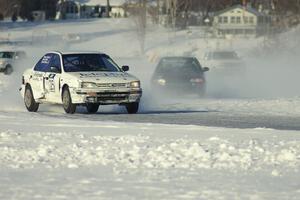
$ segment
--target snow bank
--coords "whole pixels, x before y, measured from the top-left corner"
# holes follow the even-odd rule
[[[190,139],[185,137],[177,139],[163,139],[145,134],[133,135],[111,136],[65,133],[21,133],[12,131],[0,132],[0,156],[1,168],[34,168],[38,167],[53,168],[77,168],[89,166],[109,166],[113,168],[118,168],[127,169],[134,168],[142,170],[145,168],[150,169],[186,169],[190,170],[209,169],[213,169],[235,171],[243,171],[276,170],[282,173],[289,170],[298,171],[300,168],[300,145],[299,141],[270,141],[257,138],[251,138],[237,142],[217,137],[210,137],[206,139]],[[157,131],[157,134],[163,134],[158,126],[152,131]],[[205,132],[205,128],[201,128],[198,133]],[[118,132],[120,128],[109,130],[111,131]],[[263,130],[257,131],[263,133]],[[230,131],[225,129],[224,132]]]
[[[9,119],[2,115],[0,119],[16,125],[9,130],[5,130],[3,123],[0,128],[0,199],[7,199],[92,199],[221,199],[299,199],[300,140],[297,132],[278,131],[269,129],[250,129],[246,130],[172,125],[120,123],[84,121],[70,118],[53,124],[51,118],[39,115],[29,119],[16,116]],[[35,132],[28,126],[24,126],[27,120],[35,119],[40,120],[36,126],[33,122]],[[55,131],[56,127],[60,129],[71,130],[62,132]],[[49,124],[41,121],[48,120]]]

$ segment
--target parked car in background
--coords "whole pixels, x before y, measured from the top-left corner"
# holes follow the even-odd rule
[[[198,94],[200,96],[204,96],[206,91],[206,81],[204,73],[209,70],[207,67],[202,68],[198,60],[194,57],[163,57],[158,64],[152,77],[151,82],[152,87],[157,93],[164,94],[168,93],[171,94],[176,94],[180,95],[190,93]]]
[[[142,91],[140,81],[135,77],[126,72],[130,68],[127,66],[119,67],[108,55],[96,52],[81,52],[77,53],[71,52],[49,52],[41,58],[37,64],[33,68],[26,71],[23,75],[22,85],[20,89],[27,110],[31,112],[35,112],[39,109],[39,104],[47,103],[58,104],[62,104],[66,113],[74,114],[77,106],[85,106],[89,113],[96,113],[100,105],[109,105],[116,104],[125,106],[129,114],[137,113],[139,108],[139,103],[142,95]]]
[[[14,69],[20,60],[24,59],[26,57],[26,53],[23,51],[0,51],[0,72],[2,72],[6,75],[10,75],[14,70]]]

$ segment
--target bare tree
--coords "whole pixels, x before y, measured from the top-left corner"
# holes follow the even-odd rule
[[[192,0],[167,0],[168,13],[169,17],[169,21],[174,29],[176,27],[179,25],[183,28],[185,28],[188,24],[188,19],[189,13],[191,10]]]
[[[134,3],[128,3],[126,6],[136,26],[137,38],[140,44],[140,49],[141,53],[144,53],[145,49],[146,32],[147,22],[147,0],[138,0]]]
[[[153,23],[157,24],[159,23],[160,7],[160,0],[156,0],[156,5],[148,4],[147,7],[147,13],[150,17]]]
[[[0,13],[4,14],[2,15],[6,17],[8,16],[12,16],[15,12],[16,14],[16,9],[20,8],[19,7],[19,0],[0,0]]]

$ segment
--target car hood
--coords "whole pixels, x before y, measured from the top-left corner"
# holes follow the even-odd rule
[[[79,80],[86,82],[105,83],[125,83],[133,81],[138,81],[138,79],[134,76],[128,73],[122,72],[73,72],[71,73],[67,73],[71,76]]]

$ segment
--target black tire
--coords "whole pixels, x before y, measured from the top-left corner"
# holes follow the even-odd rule
[[[24,102],[25,106],[29,112],[37,112],[38,108],[39,108],[39,104],[37,103],[36,102],[34,98],[32,90],[30,86],[27,86],[24,93]]]
[[[69,88],[67,87],[65,88],[64,89],[62,95],[62,99],[63,107],[66,113],[70,114],[74,114],[76,110],[76,104],[73,104],[72,101],[71,96],[69,90]]]
[[[6,75],[10,75],[13,71],[13,69],[11,65],[7,65],[4,71],[5,76]]]
[[[95,112],[96,114],[99,108],[99,104],[94,104],[88,103],[86,106],[88,113],[94,114]]]
[[[136,114],[138,111],[139,107],[139,103],[137,102],[134,103],[126,104],[125,107],[126,105],[126,109],[129,114]]]

